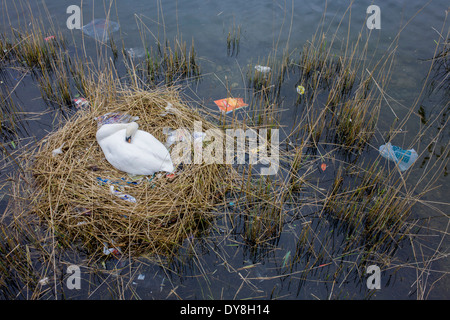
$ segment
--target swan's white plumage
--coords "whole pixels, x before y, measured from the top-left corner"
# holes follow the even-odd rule
[[[97,130],[96,138],[108,162],[117,169],[135,175],[151,175],[159,171],[173,172],[174,169],[169,152],[165,146],[151,134],[141,130],[137,130],[138,124],[133,122],[131,123],[104,124]],[[127,135],[131,135],[131,143],[126,142]]]

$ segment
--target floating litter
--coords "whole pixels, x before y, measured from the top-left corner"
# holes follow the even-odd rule
[[[143,274],[139,274],[137,278],[137,280],[144,280],[145,279],[145,275]]]
[[[86,25],[82,27],[82,32],[87,35],[97,40],[102,42],[106,42],[109,38],[109,34],[115,32],[119,30],[119,24],[115,22],[102,19],[94,19],[93,21]]]
[[[401,147],[391,145],[389,142],[379,147],[379,151],[382,156],[387,159],[393,161],[398,164],[400,170],[403,171],[407,170],[413,163],[417,160],[418,156],[417,152],[413,149],[406,150],[399,148]]]
[[[303,95],[305,91],[305,88],[302,86],[301,85],[297,86],[297,90],[296,88],[298,94]]]
[[[325,163],[322,163],[320,166],[321,170],[324,171],[326,170],[327,166]]]
[[[266,66],[256,65],[255,68],[258,72],[265,73],[269,73],[271,70],[271,68]]]
[[[49,36],[45,38],[43,39],[48,42],[48,41],[57,38],[53,35],[51,36]]]
[[[126,51],[127,55],[131,58],[142,58],[146,55],[147,51],[146,49],[142,48],[130,48],[126,49]]]
[[[81,108],[87,106],[88,106],[89,102],[86,99],[82,98],[76,98],[72,100],[72,101],[75,105],[77,108]]]
[[[229,113],[235,110],[248,106],[248,104],[244,103],[242,98],[224,98],[226,99],[215,100],[214,103],[218,106],[221,111],[228,114]]]

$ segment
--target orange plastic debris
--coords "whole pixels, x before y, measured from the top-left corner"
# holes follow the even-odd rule
[[[327,165],[324,163],[323,162],[320,166],[321,170],[324,171],[326,170]]]
[[[245,107],[249,105],[245,103],[244,102],[242,98],[226,98],[224,99],[216,100],[214,101],[221,111],[225,113],[229,113],[233,111],[233,110],[237,110],[243,107]]]

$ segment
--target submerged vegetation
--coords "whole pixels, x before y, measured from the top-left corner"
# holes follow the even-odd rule
[[[249,65],[245,75],[239,65],[249,106],[240,113],[218,116],[199,101],[192,102],[181,93],[184,87],[205,77],[192,39],[190,46],[178,35],[170,42],[165,36],[155,36],[140,18],[137,23],[143,46],[142,54],[125,47],[123,39],[110,37],[108,44],[98,44],[96,60],[83,53],[86,44],[75,54],[68,51],[70,41],[60,32],[44,29],[44,23],[33,18],[29,27],[0,35],[1,70],[14,69],[31,76],[45,102],[54,110],[53,130],[39,141],[14,147],[7,142],[20,140],[22,111],[13,98],[14,87],[2,88],[1,138],[3,157],[2,166],[10,173],[2,180],[2,193],[10,199],[0,222],[0,298],[40,299],[78,297],[65,287],[67,264],[79,264],[93,277],[87,282],[89,298],[105,283],[107,288],[98,291],[114,298],[140,298],[132,281],[144,266],[155,263],[164,275],[160,287],[162,293],[165,279],[171,281],[162,298],[191,298],[175,278],[190,268],[200,273],[194,277],[201,287],[202,298],[284,298],[277,281],[288,276],[293,297],[310,297],[303,293],[309,282],[324,282],[332,288],[328,298],[351,298],[358,295],[340,286],[353,280],[365,299],[373,294],[363,286],[366,266],[376,263],[382,270],[399,269],[405,266],[417,269],[416,298],[425,298],[428,291],[424,274],[430,266],[429,260],[420,265],[398,262],[395,252],[406,242],[415,248],[415,235],[420,233],[421,217],[413,216],[415,206],[431,204],[422,201],[422,196],[436,187],[430,183],[420,184],[427,178],[431,181],[445,171],[448,159],[448,144],[439,150],[441,155],[419,178],[410,179],[410,170],[403,173],[373,152],[381,141],[392,141],[402,123],[385,98],[395,55],[395,46],[390,47],[380,59],[374,59],[368,52],[370,34],[361,31],[356,40],[343,42],[320,28],[302,48],[277,50]],[[165,128],[194,128],[194,122],[201,121],[204,129],[267,129],[267,139],[275,129],[280,131],[279,170],[275,175],[260,175],[258,170],[266,164],[184,164],[173,182],[162,175],[132,180],[106,164],[95,140],[97,125],[93,119],[108,112],[125,112],[140,117],[140,126],[163,142],[166,138]],[[448,87],[448,69],[442,73],[448,62],[448,37],[434,59],[442,64],[436,70],[437,88]],[[222,280],[207,265],[222,266],[227,273],[238,276],[241,285],[215,288],[212,280]],[[238,56],[242,29],[233,23],[227,34],[227,57]],[[118,199],[110,193],[111,181],[124,181],[121,191],[130,193],[137,201],[134,205]],[[380,110],[387,105],[392,122],[379,126]],[[247,259],[244,266],[237,267],[233,260],[240,250]],[[448,105],[439,114],[442,129],[447,126]],[[268,256],[275,261],[262,276],[260,267]],[[290,103],[284,90],[294,91],[299,85],[303,88]],[[88,106],[80,109],[72,101],[79,96],[86,98]],[[440,245],[432,254],[432,260],[444,257]],[[295,118],[294,126],[283,126],[285,117]],[[214,263],[203,255],[202,251],[216,253]],[[246,160],[254,152],[246,141]],[[168,101],[178,111],[167,115]],[[51,151],[61,146],[62,154],[54,157]],[[433,138],[425,148],[435,151]],[[271,142],[262,147],[273,152]],[[109,182],[99,183],[98,177],[108,178]],[[423,108],[418,113],[422,120],[425,116]]]
[[[227,52],[228,56],[237,56],[239,53],[239,46],[241,35],[241,26],[239,25],[238,24],[237,28],[233,22],[233,25],[228,32],[227,39]]]

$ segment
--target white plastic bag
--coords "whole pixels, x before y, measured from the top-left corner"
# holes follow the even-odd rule
[[[81,29],[83,33],[99,41],[104,42],[108,41],[109,37],[109,34],[115,32],[119,30],[119,24],[115,22],[109,20],[101,19],[94,19],[94,20],[82,27]]]
[[[417,160],[418,156],[417,152],[413,149],[405,150],[398,147],[394,146],[389,142],[379,147],[379,151],[381,155],[385,158],[398,163],[398,166],[401,171],[405,171]]]
[[[255,68],[257,71],[265,74],[270,72],[271,70],[271,68],[266,66],[256,65]]]

